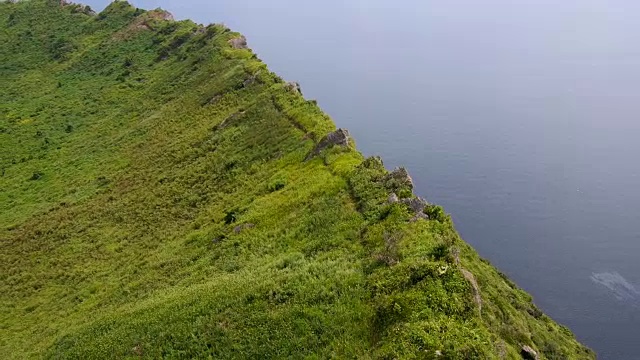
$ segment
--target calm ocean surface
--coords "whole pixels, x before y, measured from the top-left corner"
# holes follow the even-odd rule
[[[461,235],[482,254],[533,295],[537,304],[555,319],[569,326],[583,342],[595,349],[601,359],[622,360],[640,358],[640,114],[640,2],[632,0],[485,0],[401,0],[306,1],[286,0],[172,0],[138,1],[133,4],[146,8],[164,7],[181,19],[190,18],[202,23],[221,22],[246,35],[252,48],[276,72],[288,80],[299,81],[306,98],[315,99],[340,127],[348,127],[365,155],[381,154],[388,168],[403,165],[409,169],[417,185],[417,193],[451,211]],[[88,0],[99,11],[108,1]]]

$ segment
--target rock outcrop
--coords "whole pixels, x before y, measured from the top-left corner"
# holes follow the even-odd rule
[[[247,77],[242,83],[242,88],[246,88],[260,81],[258,77],[260,73],[260,71],[257,71],[257,72]]]
[[[290,91],[294,92],[294,93],[302,95],[301,87],[299,83],[295,82],[289,82],[286,84],[286,88]]]
[[[399,201],[408,206],[411,212],[415,214],[413,218],[409,221],[413,222],[417,221],[421,219],[428,220],[429,217],[424,211],[428,204],[426,200],[420,197],[414,197],[410,198],[406,198]]]
[[[174,21],[174,16],[169,12],[165,10],[161,9],[155,9],[157,10],[152,10],[147,12],[147,16],[152,19],[168,21]]]
[[[340,128],[335,131],[330,133],[323,138],[306,157],[305,162],[316,156],[322,151],[328,148],[333,146],[337,146],[348,147],[349,143],[350,136],[349,131],[345,129]]]
[[[418,197],[413,197],[415,198],[402,199],[401,202],[409,207],[412,212],[417,214],[419,213],[423,213],[424,210],[428,204],[427,201],[422,198]]]
[[[530,346],[524,345],[521,349],[521,355],[523,359],[530,360],[538,360],[540,359],[538,353],[532,348]]]
[[[386,175],[384,179],[385,186],[388,188],[393,189],[408,188],[408,190],[412,190],[414,185],[413,186],[413,181],[405,167],[398,167],[391,172]]]
[[[474,301],[478,307],[478,311],[481,312],[482,308],[482,299],[480,289],[476,279],[474,275],[469,271],[461,267],[460,266],[460,270],[463,275],[464,278],[469,282],[471,286],[473,291]]]
[[[240,36],[236,38],[234,38],[229,40],[229,44],[235,49],[247,49],[248,47],[247,41],[245,37],[244,36]]]

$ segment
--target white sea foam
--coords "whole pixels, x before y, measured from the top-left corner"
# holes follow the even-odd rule
[[[595,282],[608,288],[616,298],[622,301],[635,303],[636,305],[640,304],[640,291],[634,285],[630,283],[622,276],[616,272],[604,272],[600,273],[593,273],[590,278]]]

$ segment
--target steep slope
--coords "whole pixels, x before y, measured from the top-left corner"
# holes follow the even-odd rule
[[[296,85],[283,82],[246,48],[244,38],[220,25],[201,26],[188,21],[175,22],[162,10],[145,11],[117,1],[98,14],[83,6],[49,0],[0,3],[0,335],[0,352],[6,358],[213,358],[386,358],[509,359],[538,356],[549,359],[587,359],[595,356],[573,338],[572,333],[540,312],[527,295],[462,242],[444,211],[413,196],[411,178],[401,169],[389,173],[378,158],[364,159],[348,136],[311,101],[305,100]]]

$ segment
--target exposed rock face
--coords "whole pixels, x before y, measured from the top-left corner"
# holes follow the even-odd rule
[[[348,142],[350,137],[348,130],[340,128],[335,131],[329,134],[321,141],[319,145],[326,143],[324,147],[328,147],[330,145],[348,146]]]
[[[150,18],[159,20],[174,21],[174,16],[169,12],[165,10],[159,9],[155,10],[152,10],[147,13]]]
[[[413,197],[415,198],[403,199],[402,198],[402,203],[408,205],[412,212],[417,214],[422,213],[428,204],[427,201],[419,197]]]
[[[242,36],[229,40],[229,44],[235,49],[247,49],[248,47],[246,38],[243,36]]]
[[[395,203],[399,202],[399,198],[398,197],[395,193],[391,193],[388,198],[388,203],[392,204]]]
[[[530,360],[538,360],[540,359],[537,352],[530,347],[531,346],[523,345],[521,351],[521,355],[523,359]]]
[[[258,71],[244,80],[242,84],[242,87],[245,88],[257,82],[258,82],[258,76],[260,73],[260,71]]]
[[[421,219],[428,220],[429,216],[423,212],[428,204],[426,200],[422,198],[418,197],[412,197],[414,198],[403,199],[399,201],[408,206],[409,208],[415,215],[409,222],[413,222],[417,221]]]
[[[350,135],[347,129],[338,128],[335,132],[330,133],[326,136],[320,141],[306,158],[305,161],[309,160],[315,156],[316,156],[323,150],[333,146],[340,146],[347,147],[349,144]]]
[[[469,271],[461,267],[460,270],[462,273],[464,277],[471,285],[473,290],[474,296],[474,301],[478,307],[479,311],[483,310],[482,309],[482,300],[480,290],[477,282],[474,275]]]
[[[159,21],[174,21],[174,17],[170,12],[160,9],[156,9],[147,12],[139,16],[126,28],[115,34],[114,36],[121,39],[130,37],[134,33],[137,31],[148,30],[152,30],[154,27],[154,22]]]
[[[496,347],[498,355],[501,360],[507,359],[507,346],[505,341],[503,340],[496,345]]]
[[[394,170],[387,175],[384,180],[387,185],[387,187],[392,188],[408,187],[411,191],[413,188],[413,180],[409,175],[407,170],[403,167],[399,167]]]
[[[426,214],[421,212],[416,214],[415,215],[415,216],[408,221],[412,222],[415,222],[419,220],[429,220],[429,216]]]
[[[457,265],[461,264],[460,263],[460,249],[456,246],[452,246],[450,252],[454,259],[454,263]]]
[[[298,82],[288,82],[286,86],[290,91],[300,94],[302,94],[301,88]]]

